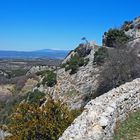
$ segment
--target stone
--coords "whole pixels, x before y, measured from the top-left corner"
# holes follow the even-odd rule
[[[120,87],[113,89],[107,93],[95,99],[90,101],[85,107],[85,109],[82,114],[75,119],[71,126],[68,127],[63,134],[59,139],[60,140],[112,140],[112,138],[116,124],[117,121],[124,120],[130,112],[134,111],[139,108],[140,108],[140,78],[139,78],[132,81],[120,86]],[[116,97],[115,95],[116,92]]]

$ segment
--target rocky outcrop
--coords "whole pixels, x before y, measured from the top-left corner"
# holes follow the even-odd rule
[[[58,97],[67,102],[70,107],[73,108],[78,108],[85,104],[85,102],[83,102],[85,96],[91,94],[95,91],[98,86],[98,77],[100,72],[99,68],[92,66],[94,65],[89,63],[87,66],[84,66],[79,69],[78,72],[72,75],[70,75],[68,71],[65,71],[65,69],[62,69],[58,70],[57,75],[57,84],[55,87],[54,91],[54,95],[56,98]]]
[[[39,72],[40,71],[51,70],[56,69],[56,66],[33,66],[27,73],[27,75],[33,74]]]
[[[0,129],[0,140],[5,140],[6,137],[11,135],[10,134],[10,133],[7,132]]]
[[[94,55],[95,51],[98,50],[99,47],[97,46],[93,43],[88,43],[90,44],[82,44],[73,51],[67,56],[63,62],[63,64],[67,63],[67,61],[69,61],[72,56],[78,53],[79,55],[84,56],[84,59],[88,59],[89,61],[87,65],[83,65],[82,67],[79,67],[77,72],[73,74],[70,74],[70,70],[66,71],[65,72],[65,68],[61,68],[56,70],[57,76],[57,84],[52,88],[48,89],[48,87],[46,86],[41,85],[40,87],[36,87],[41,91],[47,93],[49,89],[53,95],[53,98],[56,99],[60,99],[66,103],[67,103],[69,107],[73,109],[82,107],[90,100],[88,100],[92,93],[93,97],[97,89],[99,84],[99,77],[101,72],[104,67],[104,66],[93,65]],[[140,40],[138,37],[137,39],[130,41],[128,44],[130,51],[134,51],[140,58]],[[109,49],[114,49],[112,48],[106,48]]]
[[[8,84],[6,85],[0,85],[0,101],[5,101],[10,97],[12,96],[12,90],[14,87],[14,85],[10,84],[12,85]]]
[[[30,90],[31,92],[33,88],[37,85],[38,81],[32,78],[31,78],[27,79],[27,81],[25,83],[25,84],[21,90],[20,93],[21,94],[23,95],[29,92]]]
[[[114,89],[103,95],[89,102],[85,107],[85,109],[81,115],[73,122],[71,126],[67,128],[67,129],[59,140],[111,140],[113,135],[115,126],[117,121],[125,119],[125,118],[129,113],[130,112],[136,109],[140,108],[140,79],[136,79],[133,81],[125,84],[119,87]]]
[[[140,38],[140,17],[135,18],[133,21],[132,21],[125,23],[124,27],[126,35],[127,35],[134,38],[134,39],[139,38]]]
[[[94,55],[95,49],[96,51],[99,47],[92,43],[88,43],[90,44],[82,44],[73,51],[67,56],[63,62],[63,64],[70,60],[71,56],[77,53],[86,59],[89,59],[88,64],[81,67],[79,67],[77,72],[73,74],[70,74],[70,70],[66,71],[65,72],[65,68],[61,68],[57,70],[56,69],[57,77],[57,83],[53,88],[49,88],[45,86],[41,85],[38,89],[43,92],[48,92],[48,90],[52,92],[53,94],[53,98],[58,99],[58,98],[67,103],[69,107],[73,109],[78,108],[85,105],[87,103],[85,100],[85,96],[87,96],[90,94],[94,93],[98,86],[98,78],[100,71],[101,67],[98,67],[93,65]]]

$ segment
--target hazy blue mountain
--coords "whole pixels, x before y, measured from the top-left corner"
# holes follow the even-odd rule
[[[67,50],[57,50],[46,49],[42,50],[32,51],[27,52],[23,51],[0,51],[0,58],[49,58],[53,59],[51,58],[58,59],[62,59],[70,52]]]

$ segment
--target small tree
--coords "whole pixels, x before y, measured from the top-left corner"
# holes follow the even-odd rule
[[[94,59],[93,63],[98,65],[102,65],[108,57],[108,52],[107,48],[103,47],[101,47],[97,50],[99,51],[96,51],[94,55]]]
[[[57,77],[56,73],[55,73],[52,71],[47,71],[47,72],[43,79],[42,84],[45,85],[45,83],[48,87],[52,87],[57,83],[57,79],[56,79]]]
[[[29,104],[38,104],[39,106],[41,99],[45,97],[45,93],[38,91],[40,90],[36,90],[33,92],[28,92],[26,96],[26,99]]]
[[[89,60],[88,59],[84,59],[84,57],[81,57],[77,54],[74,55],[70,57],[72,58],[66,63],[65,68],[66,72],[67,70],[71,70],[70,74],[75,74],[78,70],[78,68],[82,66],[87,65]]]
[[[87,45],[89,43],[87,39],[85,38],[87,37],[83,37],[80,39],[86,41]]]
[[[123,30],[115,29],[111,29],[107,32],[105,32],[103,41],[105,46],[110,47],[118,47],[118,44],[121,44],[119,45],[123,44],[123,45],[128,42],[128,40],[131,38],[129,37],[125,34]]]

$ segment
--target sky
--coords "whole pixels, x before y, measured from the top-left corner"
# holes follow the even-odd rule
[[[46,49],[54,49],[69,50],[73,49],[78,46],[78,44],[82,42],[81,38],[85,37],[89,40],[94,40],[97,44],[101,45],[103,33],[109,29],[109,28],[113,28],[120,27],[123,22],[127,20],[131,20],[136,17],[140,15],[140,0],[0,0],[0,50],[9,50],[28,51]]]

